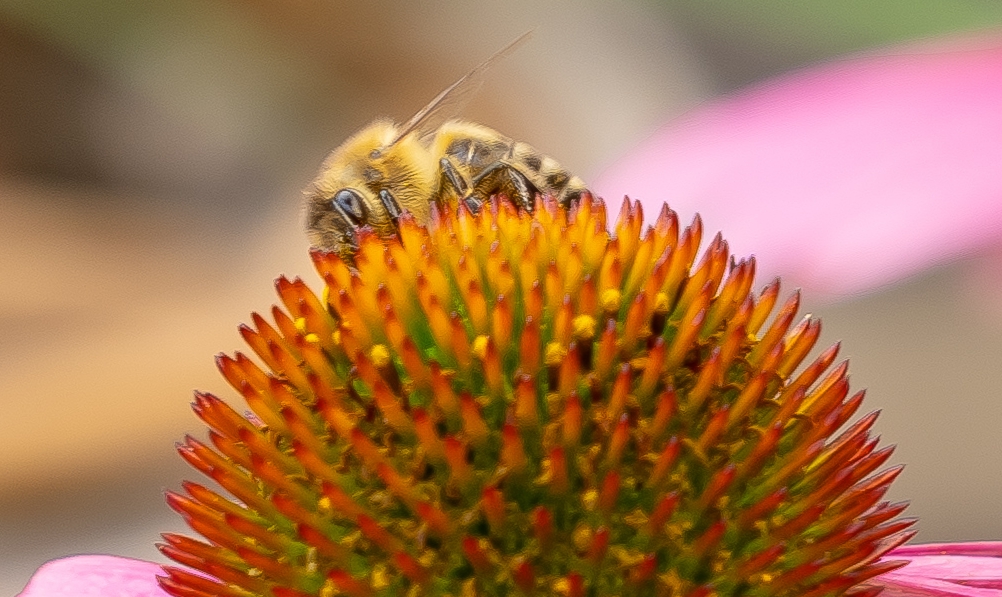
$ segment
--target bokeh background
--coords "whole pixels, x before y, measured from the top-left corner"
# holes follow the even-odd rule
[[[462,115],[526,140],[589,181],[663,123],[708,101],[774,75],[854,52],[878,51],[889,44],[1002,27],[1002,3],[904,0],[795,3],[739,0],[371,3],[361,0],[90,0],[0,0],[0,595],[15,595],[44,560],[75,553],[108,553],[158,560],[153,544],[161,531],[184,529],[161,495],[192,475],[173,452],[173,443],[187,432],[202,435],[188,404],[194,387],[234,398],[214,369],[212,355],[241,348],[235,325],[273,303],[271,280],[281,273],[315,282],[302,229],[299,194],[329,150],[376,115],[405,119],[469,68],[521,33],[534,28],[533,39],[497,66]],[[832,302],[805,292],[804,305],[824,321],[823,345],[841,340],[857,388],[868,388],[868,407],[885,409],[877,428],[887,442],[900,444],[895,460],[909,465],[889,497],[911,500],[923,541],[1002,538],[1000,455],[1002,338],[1002,243],[867,293]]]

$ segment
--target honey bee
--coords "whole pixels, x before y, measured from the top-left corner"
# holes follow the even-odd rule
[[[517,208],[532,212],[537,194],[551,195],[565,206],[573,205],[587,189],[582,180],[566,171],[553,159],[540,153],[526,143],[513,140],[486,126],[451,119],[436,127],[434,122],[442,107],[462,93],[495,61],[527,38],[527,32],[496,53],[443,91],[402,126],[385,119],[376,120],[348,139],[327,158],[318,176],[305,192],[308,235],[312,245],[350,259],[357,249],[358,231],[367,226],[384,238],[396,234],[400,216],[407,212],[424,225],[431,218],[431,204],[456,206],[460,202],[475,214],[496,195],[505,195]]]

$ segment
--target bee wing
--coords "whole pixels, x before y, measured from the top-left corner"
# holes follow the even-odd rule
[[[477,91],[483,82],[482,75],[499,59],[509,54],[530,37],[534,30],[529,30],[521,35],[499,50],[458,80],[446,88],[400,127],[398,133],[389,145],[392,145],[408,134],[416,130],[432,132],[439,127],[432,125],[433,119],[444,116],[443,121],[455,112],[443,112],[444,108],[472,95]]]

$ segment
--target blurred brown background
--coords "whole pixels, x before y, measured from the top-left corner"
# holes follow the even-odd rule
[[[280,273],[314,279],[301,226],[298,198],[328,150],[379,114],[403,120],[458,76],[522,32],[535,28],[533,39],[496,67],[464,114],[538,147],[587,180],[667,120],[708,99],[762,78],[843,53],[1002,23],[1002,4],[932,0],[822,3],[704,1],[375,3],[359,1],[95,0],[0,0],[0,425],[0,595],[15,594],[46,559],[74,553],[111,553],[155,560],[158,532],[183,528],[163,503],[162,492],[191,476],[171,447],[185,432],[202,433],[187,405],[194,387],[232,396],[214,370],[212,355],[241,348],[235,325],[272,304],[271,280]],[[899,449],[895,461],[909,464],[890,497],[913,500],[910,515],[922,517],[920,541],[1002,538],[1002,483],[995,435],[1002,418],[997,380],[1002,362],[1002,251],[971,257],[844,303],[820,305],[806,288],[806,308],[825,319],[824,345],[839,339],[852,362],[854,388],[868,387],[868,409],[885,408],[878,430]]]

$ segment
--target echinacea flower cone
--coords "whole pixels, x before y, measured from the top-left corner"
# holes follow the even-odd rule
[[[717,235],[693,268],[703,233],[699,217],[682,232],[675,214],[665,207],[645,232],[640,205],[626,201],[611,235],[603,202],[586,197],[570,211],[541,199],[531,215],[499,201],[479,216],[444,208],[426,228],[404,216],[396,240],[361,234],[354,264],[317,251],[313,259],[326,285],[320,299],[300,281],[277,281],[283,308],[273,308],[273,325],[257,314],[240,332],[264,367],[242,354],[217,359],[222,373],[254,413],[245,417],[211,394],[196,395],[195,411],[208,425],[211,446],[190,438],[179,448],[183,457],[233,497],[191,482],[167,500],[205,540],[166,534],[162,552],[190,569],[168,568],[161,585],[175,597],[229,596],[539,596],[868,595],[878,592],[865,581],[900,565],[879,557],[909,538],[911,521],[897,518],[905,506],[881,501],[899,468],[880,470],[893,451],[869,435],[876,413],[846,426],[861,404],[863,392],[849,395],[846,363],[835,366],[837,344],[800,368],[818,338],[821,323],[808,317],[795,324],[799,295],[792,294],[771,317],[780,294],[778,280],[753,297],[754,260],[731,261],[726,243]]]

